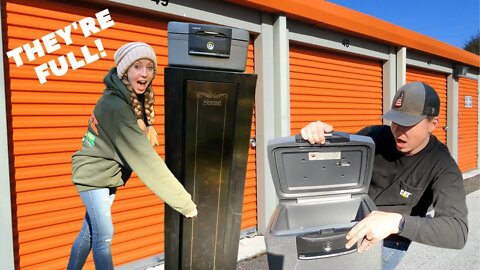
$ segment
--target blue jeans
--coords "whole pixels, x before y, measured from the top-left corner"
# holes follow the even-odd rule
[[[403,257],[406,253],[410,244],[409,242],[400,242],[388,240],[384,240],[383,251],[382,249],[383,269],[386,270],[394,270],[398,264],[399,264]]]
[[[107,270],[114,270],[111,249],[111,243],[113,236],[113,225],[111,215],[111,208],[116,192],[116,188],[103,188],[94,190],[80,192],[80,196],[86,208],[86,212],[83,224],[79,234],[73,243],[67,268],[69,270],[81,270],[91,250],[93,250],[93,258],[96,269]]]

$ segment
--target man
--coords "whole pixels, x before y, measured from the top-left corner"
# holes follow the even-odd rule
[[[405,253],[411,241],[446,248],[462,249],[466,242],[468,233],[466,200],[462,175],[456,163],[450,155],[446,146],[431,133],[437,127],[440,104],[439,97],[433,88],[425,83],[415,82],[404,85],[398,89],[392,103],[391,110],[383,115],[383,119],[392,121],[391,127],[385,126],[370,126],[361,130],[358,134],[371,137],[376,145],[372,178],[368,194],[377,206],[378,211],[374,211],[356,225],[347,235],[346,247],[349,248],[362,239],[357,251],[368,250],[379,241],[384,239],[383,257],[384,261],[384,269],[394,269]],[[332,132],[333,127],[320,121],[309,123],[301,131],[302,137],[312,143],[325,143],[324,133]],[[434,211],[434,217],[426,217],[427,210],[432,204]]]

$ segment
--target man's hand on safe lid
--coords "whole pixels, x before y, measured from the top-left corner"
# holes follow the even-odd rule
[[[301,134],[303,139],[307,140],[312,144],[317,143],[324,144],[325,142],[325,138],[324,134],[329,133],[333,131],[333,126],[327,124],[320,121],[316,121],[310,123],[301,129]]]
[[[351,248],[353,245],[361,240],[361,243],[358,247],[358,252],[362,252],[371,248],[379,241],[382,240],[392,234],[398,233],[399,229],[399,223],[403,215],[396,213],[385,212],[379,211],[373,211],[354,226],[346,236],[347,241],[346,248]]]

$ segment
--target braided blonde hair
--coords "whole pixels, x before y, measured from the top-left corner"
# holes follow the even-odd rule
[[[146,90],[144,96],[145,96],[145,100],[144,104],[147,121],[147,126],[153,126],[155,116],[154,107],[154,95],[153,90],[151,85],[149,85]],[[142,107],[143,107],[141,103],[138,99],[139,98],[125,75],[122,80],[126,87],[129,91],[131,96],[132,103],[137,119],[141,119],[143,121],[144,117],[142,116],[144,111]]]

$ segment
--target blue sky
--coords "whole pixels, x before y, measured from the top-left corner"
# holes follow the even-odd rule
[[[388,0],[326,0],[344,6],[409,29],[426,35],[454,46],[462,48],[467,41],[480,30],[480,0],[402,0],[398,1]]]

